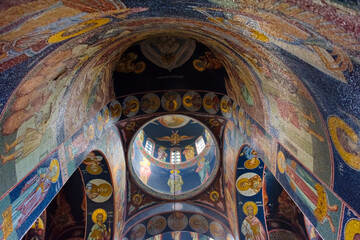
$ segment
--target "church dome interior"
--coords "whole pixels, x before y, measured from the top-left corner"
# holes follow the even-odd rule
[[[354,240],[360,237],[360,28],[360,3],[355,0],[304,0],[219,0],[158,1],[102,0],[92,1],[70,0],[6,0],[0,2],[0,148],[0,239],[49,240],[251,240]]]
[[[141,128],[135,136],[135,139],[130,143],[131,149],[129,152],[128,161],[129,171],[139,185],[143,186],[143,190],[158,197],[173,200],[178,200],[192,197],[200,191],[205,189],[212,181],[216,174],[220,164],[220,155],[218,146],[209,130],[198,121],[189,117],[180,115],[164,115],[151,121]]]

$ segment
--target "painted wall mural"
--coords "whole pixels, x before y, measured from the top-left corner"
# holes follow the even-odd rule
[[[359,4],[355,1],[308,1],[282,0],[250,1],[214,1],[210,0],[165,2],[115,1],[102,0],[92,4],[79,1],[38,0],[34,1],[8,1],[0,3],[0,13],[3,20],[0,24],[0,173],[2,180],[0,187],[0,238],[10,239],[22,236],[90,152],[98,144],[104,154],[113,154],[113,159],[124,159],[125,148],[112,153],[111,140],[117,148],[122,141],[129,141],[117,131],[135,131],[138,117],[174,112],[214,115],[214,120],[206,120],[213,127],[219,126],[216,121],[231,120],[224,133],[224,149],[233,150],[246,143],[253,147],[257,154],[265,163],[324,239],[344,239],[357,237],[356,233],[346,230],[356,225],[360,210],[360,186],[357,182],[359,177],[360,87],[360,51]],[[235,207],[235,188],[230,188],[235,182],[235,171],[229,159],[235,159],[225,152],[223,165],[225,190],[227,212]],[[119,166],[106,155],[118,185],[113,187],[113,193],[125,193],[125,161]],[[149,94],[146,88],[154,81],[142,76],[160,77],[163,83]],[[125,199],[117,199],[115,218],[120,219],[125,208]],[[119,130],[111,126],[120,119],[129,119],[125,128]],[[183,81],[182,89],[173,87],[168,79]],[[220,85],[210,84],[213,74],[220,73],[216,81]],[[192,76],[196,81],[185,82],[185,76]],[[187,68],[192,70],[188,74],[176,72]],[[156,66],[161,74],[150,74]],[[119,230],[124,222],[116,219]],[[244,195],[257,194],[244,189]],[[130,84],[133,88],[130,93],[125,90]],[[256,175],[244,175],[249,179]],[[35,198],[43,202],[34,203]],[[92,171],[98,171],[94,164]],[[20,207],[26,203],[30,207]]]
[[[150,219],[144,220],[141,223],[137,223],[134,227],[129,230],[124,239],[139,239],[143,239],[160,238],[159,234],[162,233],[162,235],[173,234],[180,231],[193,231],[201,235],[207,236],[211,238],[216,240],[225,239],[234,239],[232,235],[229,231],[227,227],[220,222],[207,216],[200,214],[190,213],[175,211],[175,212],[158,215],[151,217]],[[174,239],[182,239],[181,234]]]
[[[231,229],[235,234],[235,239],[238,239],[240,237],[235,233],[239,233],[237,213],[236,189],[235,183],[236,175],[236,161],[238,156],[240,152],[240,147],[244,144],[243,139],[241,134],[236,127],[231,121],[228,121],[224,130],[223,151],[223,157],[224,179],[224,189],[226,204],[227,213],[229,217],[229,221]]]
[[[316,228],[324,239],[337,239],[340,224],[341,212],[343,205],[341,201],[331,192],[322,185],[317,179],[310,175],[308,171],[296,162],[293,158],[284,148],[279,145],[277,171],[276,175],[280,182],[294,200],[310,221]]]
[[[101,239],[108,240],[113,239],[112,235],[115,228],[114,223],[114,199],[112,182],[109,166],[101,152],[95,151],[91,151],[87,156],[79,168],[82,174],[82,178],[85,185],[87,214],[85,238],[90,240],[97,239]]]
[[[269,232],[269,236],[275,239],[283,239],[287,237],[290,239],[312,239],[316,237],[316,233],[315,228],[309,223],[295,203],[279,183],[276,179],[274,175],[270,172],[268,168],[265,168],[264,175],[263,195],[264,203],[264,210],[267,228]]]
[[[256,153],[250,146],[246,145],[242,147],[236,165],[236,201],[238,222],[240,231],[240,239],[250,239],[267,240],[267,234],[264,211],[263,196],[262,192],[263,181],[264,163],[256,157]]]

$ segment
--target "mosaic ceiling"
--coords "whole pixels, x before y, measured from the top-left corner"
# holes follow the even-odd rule
[[[360,22],[358,1],[312,0],[216,1],[149,1],[7,0],[0,2],[0,172],[0,239],[19,239],[27,232],[30,240],[35,234],[44,239],[57,239],[62,232],[64,238],[108,239],[285,239],[356,239],[360,234],[360,187],[358,183],[360,167]],[[79,196],[71,200],[68,192],[78,192]]]

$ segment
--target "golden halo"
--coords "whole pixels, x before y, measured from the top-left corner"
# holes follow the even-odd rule
[[[188,95],[186,96],[184,96],[183,101],[183,105],[186,107],[192,107],[193,105],[191,101],[192,100],[192,96]],[[188,100],[189,100],[189,102],[185,101]]]
[[[166,103],[166,109],[169,111],[174,111],[176,110],[178,105],[176,101],[177,100],[168,100]],[[170,107],[170,102],[174,103],[173,104],[173,107]]]
[[[86,168],[86,171],[91,174],[94,175],[99,175],[102,171],[103,170],[101,166],[93,164],[90,164],[92,165],[88,165]]]
[[[195,59],[193,62],[193,65],[196,70],[200,72],[204,71],[205,70],[204,63],[204,62],[199,59]]]
[[[37,228],[40,229],[44,230],[45,228],[44,227],[44,223],[42,219],[41,218],[40,216],[36,221],[38,222],[38,224]],[[36,222],[32,225],[31,229],[36,229]]]
[[[241,186],[241,183],[249,183],[249,179],[247,178],[240,178],[242,179],[238,179],[236,183],[236,187],[241,191],[247,191],[250,187],[250,185],[245,186]]]
[[[230,108],[228,104],[228,100],[227,102],[226,99],[222,99],[224,100],[221,100],[221,104],[220,105],[223,112],[228,112]]]
[[[219,198],[219,193],[216,191],[212,191],[210,194],[210,199],[214,202],[219,201],[215,199],[214,200],[214,195],[217,196],[218,200]]]
[[[212,126],[217,127],[220,125],[219,121],[216,119],[211,118],[210,120],[209,118],[209,122]]]
[[[122,109],[120,104],[118,103],[113,106],[111,107],[110,105],[111,110],[111,114],[113,118],[118,117],[121,115]]]
[[[205,108],[210,109],[212,108],[213,99],[209,97],[207,97],[203,99],[203,104]],[[207,102],[209,102],[212,104],[207,104]]]
[[[248,213],[247,208],[249,205],[253,206],[253,210],[254,208],[253,212],[254,216],[257,214],[258,210],[258,208],[256,204],[252,201],[250,201],[246,202],[243,206],[243,210],[244,214],[248,216]]]
[[[104,115],[105,123],[108,123],[109,119],[110,118],[108,109],[107,109],[104,111]]]
[[[95,210],[92,215],[92,220],[95,224],[97,221],[97,216],[98,214],[102,214],[103,215],[103,219],[102,223],[104,223],[107,219],[107,213],[104,209],[100,208],[99,208]]]
[[[58,160],[54,158],[51,162],[49,168],[50,172],[52,171],[55,166],[56,168],[56,173],[55,175],[51,177],[51,181],[54,183],[58,180],[60,172],[60,168]]]
[[[133,112],[137,112],[139,109],[139,102],[136,100],[132,100],[128,103],[130,107],[130,111]],[[135,105],[133,108],[134,103]]]
[[[106,190],[105,192],[99,191],[99,194],[104,197],[109,196],[112,192],[112,187],[107,183],[101,183],[98,187],[98,189],[103,188],[107,189]]]
[[[180,173],[180,170],[176,169],[174,169],[169,172],[171,173],[175,173],[173,172]]]
[[[277,163],[279,171],[283,174],[284,174],[285,170],[285,157],[283,152],[281,151],[279,151],[277,157]]]
[[[126,130],[131,131],[129,130],[134,130],[134,129],[136,125],[137,124],[133,121],[132,121],[128,123],[127,123],[125,127]]]
[[[104,18],[100,19],[93,19],[77,24],[57,33],[48,38],[48,43],[55,43],[69,39],[87,32],[92,30],[105,24],[111,21],[111,19],[107,18]],[[65,33],[70,32],[74,29],[75,29],[75,33],[68,35]],[[78,28],[77,32],[76,28]]]
[[[359,137],[351,127],[341,119],[335,116],[331,116],[328,120],[328,124],[330,135],[332,139],[335,146],[335,147],[342,158],[348,165],[356,170],[360,170],[360,156],[354,153],[350,153],[345,150],[341,143],[339,138],[337,129],[342,129],[347,136],[349,138],[356,144],[358,144],[359,138]]]
[[[150,166],[151,164],[149,160],[147,158],[143,157],[143,161],[140,162],[141,167],[142,166],[146,166],[146,165]]]
[[[145,70],[146,66],[145,62],[141,61],[141,62],[136,63],[134,67],[134,72],[135,74],[139,74],[143,72]]]
[[[140,205],[142,203],[143,199],[141,195],[139,194],[135,194],[132,198],[133,203],[136,205]],[[135,201],[138,197],[139,200],[136,204]]]
[[[254,157],[255,159],[255,163],[253,164],[251,164],[251,162],[253,159],[254,158],[246,160],[244,164],[244,166],[248,169],[254,169],[259,166],[260,162],[260,160],[258,158]]]
[[[358,234],[360,234],[360,221],[356,219],[351,219],[346,223],[345,230],[345,235],[344,239],[347,240],[353,240],[355,235]]]

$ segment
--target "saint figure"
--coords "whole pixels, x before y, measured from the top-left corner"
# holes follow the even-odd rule
[[[204,183],[209,177],[210,167],[210,163],[209,161],[205,161],[205,158],[202,158],[198,163],[198,167],[195,171],[199,174],[201,182],[202,183]]]
[[[179,175],[180,171],[181,170],[174,169],[169,172],[171,173],[167,183],[169,183],[168,184],[170,188],[171,193],[173,193],[177,194],[181,193],[181,189],[183,184],[183,180],[181,176]]]
[[[253,202],[248,202],[244,204],[243,208],[244,212],[247,216],[244,220],[241,227],[241,232],[245,235],[246,239],[247,240],[266,240],[266,234],[264,229],[261,223],[257,217],[255,216],[257,212],[257,207],[255,203]]]

